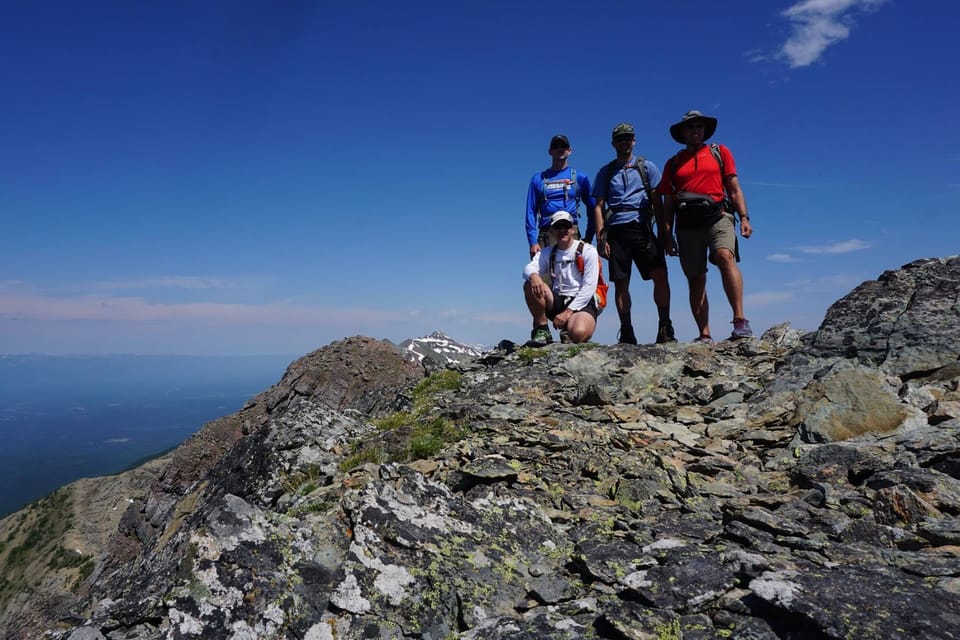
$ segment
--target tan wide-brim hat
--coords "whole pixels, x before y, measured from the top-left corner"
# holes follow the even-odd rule
[[[714,135],[718,122],[717,118],[707,116],[697,110],[692,110],[685,113],[680,121],[670,126],[670,131],[671,137],[680,144],[686,144],[686,140],[683,134],[683,126],[693,120],[700,120],[704,122],[704,142]]]

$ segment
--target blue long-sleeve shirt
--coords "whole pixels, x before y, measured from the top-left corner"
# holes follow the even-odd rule
[[[568,167],[558,171],[548,169],[533,175],[528,189],[526,209],[526,233],[529,247],[537,243],[540,229],[548,227],[550,216],[558,211],[568,211],[571,215],[579,228],[579,204],[585,203],[587,223],[585,239],[590,240],[595,234],[592,211],[595,203],[592,193],[589,177],[573,168]]]

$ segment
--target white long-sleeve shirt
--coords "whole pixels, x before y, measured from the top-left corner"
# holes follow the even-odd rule
[[[574,240],[568,249],[549,248],[539,251],[523,269],[523,278],[527,282],[534,273],[538,273],[545,281],[550,283],[551,289],[555,296],[568,297],[575,297],[567,307],[574,311],[579,311],[585,308],[593,297],[597,287],[600,265],[599,256],[595,247],[584,242],[582,253],[584,264],[584,270],[582,274],[576,264],[576,257],[579,241]],[[551,273],[552,253],[557,250],[556,260],[553,265],[554,273]]]

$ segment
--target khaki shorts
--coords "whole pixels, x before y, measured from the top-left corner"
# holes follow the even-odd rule
[[[678,228],[676,232],[678,248],[678,253],[683,271],[687,278],[696,277],[706,273],[708,250],[710,262],[716,263],[715,256],[718,249],[726,249],[735,257],[736,261],[740,261],[738,246],[738,240],[733,215],[726,212],[721,219],[709,227],[691,228]]]

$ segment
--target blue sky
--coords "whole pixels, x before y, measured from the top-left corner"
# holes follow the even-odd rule
[[[462,341],[483,344],[528,337],[530,322],[521,297],[521,270],[528,256],[522,226],[529,176],[547,166],[549,137],[565,132],[574,146],[570,163],[591,176],[613,156],[609,132],[618,121],[632,122],[637,130],[637,151],[660,165],[678,149],[667,127],[692,107],[720,118],[715,140],[733,149],[755,232],[742,245],[747,314],[758,332],[780,322],[815,330],[829,305],[861,282],[917,258],[960,254],[957,61],[954,40],[960,5],[946,2],[923,6],[901,0],[590,2],[383,3],[359,1],[337,6],[311,2],[90,2],[4,3],[0,14],[0,353],[299,354],[356,333],[397,341],[439,329]],[[632,288],[637,335],[652,342],[657,324],[650,285],[634,278]],[[670,260],[674,317],[680,339],[696,337],[679,262]],[[714,335],[725,335],[730,314],[715,270],[708,278]],[[618,325],[612,308],[600,317],[596,341],[614,342]]]

